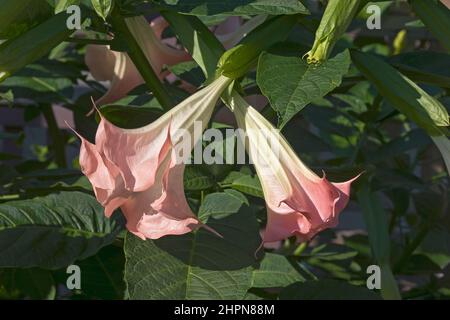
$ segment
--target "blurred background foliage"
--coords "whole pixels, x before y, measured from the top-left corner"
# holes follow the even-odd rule
[[[339,226],[321,233],[310,242],[298,244],[293,238],[268,246],[257,260],[252,257],[260,242],[259,231],[265,224],[266,214],[261,187],[252,167],[247,165],[189,165],[185,173],[185,190],[191,206],[201,219],[213,225],[232,241],[227,243],[204,232],[143,242],[125,232],[120,211],[111,219],[106,218],[78,164],[79,141],[69,129],[66,121],[92,142],[98,122],[95,116],[85,116],[92,108],[91,97],[98,98],[107,91],[107,83],[94,81],[84,62],[85,46],[90,43],[110,43],[115,50],[127,50],[120,36],[109,39],[115,28],[109,21],[110,11],[119,8],[122,15],[144,15],[150,19],[166,9],[180,19],[188,17],[210,26],[218,24],[231,16],[239,16],[245,21],[255,15],[279,15],[299,11],[298,1],[265,1],[259,0],[207,1],[75,0],[11,1],[24,7],[14,15],[6,15],[8,0],[0,0],[0,67],[8,66],[0,84],[0,297],[8,299],[118,299],[129,298],[190,299],[213,298],[244,299],[377,299],[381,298],[444,299],[450,297],[450,249],[449,178],[442,156],[450,157],[436,148],[427,132],[404,115],[388,96],[399,88],[380,89],[388,79],[370,77],[360,72],[354,52],[375,54],[381,65],[393,66],[449,110],[450,66],[448,29],[442,30],[450,21],[435,19],[420,9],[421,1],[376,1],[382,11],[381,30],[368,30],[366,26],[367,12],[363,8],[340,39],[329,59],[314,70],[315,79],[302,56],[311,48],[325,5],[322,1],[301,1],[311,14],[300,14],[286,41],[276,43],[261,54],[256,67],[239,80],[244,95],[265,95],[270,103],[261,110],[275,125],[284,124],[282,131],[303,161],[319,174],[323,169],[331,181],[344,181],[358,173],[364,173],[352,187],[352,200],[341,216]],[[143,84],[121,100],[102,107],[102,114],[121,127],[137,127],[151,122],[163,112],[158,101]],[[174,75],[198,88],[206,79],[195,60],[169,68]],[[83,31],[70,32],[57,21],[71,3],[81,5]],[[373,264],[382,266],[382,290],[366,290],[367,267]],[[81,290],[66,289],[66,266],[78,264],[82,271]],[[163,84],[174,103],[189,95],[176,82]],[[181,43],[186,46],[174,26],[165,31],[165,36],[178,35]],[[192,253],[190,260],[177,254],[180,247]],[[211,125],[225,130],[226,126],[216,117]],[[439,14],[448,18],[450,10],[441,4]],[[298,93],[300,87],[312,84],[318,88]],[[285,62],[296,66],[292,71],[282,69]],[[201,284],[197,279],[203,279],[208,285]]]

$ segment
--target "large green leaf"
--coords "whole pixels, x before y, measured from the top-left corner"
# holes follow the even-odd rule
[[[242,210],[237,213],[221,219],[209,218],[208,225],[223,236],[223,239],[203,228],[193,233],[180,236],[166,236],[160,239],[144,241],[131,234],[127,234],[125,245],[126,264],[125,273],[129,297],[133,299],[242,299],[251,285],[252,279],[252,266],[255,262],[254,254],[259,246],[260,240],[256,218],[252,212]]]
[[[301,283],[295,283],[285,288],[280,295],[280,299],[285,300],[379,300],[380,298],[378,294],[366,288],[355,286],[343,281],[332,280],[324,279],[326,280],[312,281],[308,281]]]
[[[39,267],[53,269],[64,267],[76,260],[85,258],[94,254],[105,245],[111,243],[121,227],[117,219],[109,219],[104,216],[103,209],[92,196],[79,192],[62,192],[44,197],[39,197],[28,200],[8,202],[0,205],[0,267]]]
[[[324,96],[336,87],[340,85],[342,78],[348,71],[350,63],[350,57],[348,51],[344,51],[333,58],[317,65],[313,64],[309,64],[302,58],[300,53],[294,56],[286,56],[282,54],[276,54],[268,52],[262,54],[259,59],[257,75],[257,82],[262,92],[269,100],[272,106],[277,112],[279,116],[279,126],[282,127],[297,113],[303,109],[306,105]]]
[[[437,0],[409,0],[409,2],[415,12],[420,18],[421,20],[441,42],[446,49],[450,51],[450,11],[441,1]]]
[[[225,1],[205,0],[180,0],[176,1],[172,0],[161,0],[161,4],[165,7],[178,12],[195,15],[205,16],[216,15],[254,15],[265,14],[274,15],[297,14],[306,14],[310,12],[306,8],[299,0],[229,0]]]

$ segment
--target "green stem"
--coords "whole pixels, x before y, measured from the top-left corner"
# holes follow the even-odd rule
[[[300,256],[308,246],[308,242],[306,241],[304,242],[302,242],[295,250],[293,254],[295,256]]]
[[[139,71],[147,85],[150,89],[155,97],[163,108],[163,109],[168,110],[173,106],[173,104],[169,95],[158,78],[146,56],[128,27],[123,16],[121,16],[117,9],[114,9],[111,15],[112,24],[114,29],[122,35],[127,43],[128,47],[127,53]]]
[[[59,128],[51,105],[43,105],[41,108],[42,113],[47,123],[48,127],[49,133],[52,139],[55,156],[55,160],[59,168],[67,168],[65,153],[65,146],[64,139]]]

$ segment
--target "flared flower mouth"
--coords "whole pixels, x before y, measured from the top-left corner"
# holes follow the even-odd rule
[[[261,183],[268,211],[268,219],[263,238],[265,242],[278,241],[290,236],[295,236],[300,239],[309,239],[319,232],[326,228],[337,226],[339,213],[344,209],[348,202],[350,193],[350,185],[357,177],[343,183],[334,183],[327,180],[325,174],[321,177],[317,175],[303,163],[280,132],[257,111],[235,92],[233,92],[230,105],[237,118],[238,126],[246,131],[248,138],[247,148]]]
[[[190,209],[184,194],[183,174],[185,165],[178,157],[178,145],[182,144],[183,132],[193,132],[196,120],[207,126],[217,101],[231,80],[222,76],[209,85],[188,98],[149,125],[134,129],[124,129],[116,126],[102,116],[96,135],[94,145],[79,135],[82,142],[80,153],[80,167],[92,184],[98,201],[105,207],[105,215],[110,216],[114,210],[120,207],[127,220],[128,230],[143,239],[149,238],[154,239],[170,234],[174,235],[187,233],[202,225]],[[192,141],[192,146],[198,141]]]

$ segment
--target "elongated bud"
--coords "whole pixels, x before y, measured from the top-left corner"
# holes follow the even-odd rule
[[[327,59],[331,53],[336,43],[344,33],[348,27],[360,6],[360,0],[329,0],[319,26],[316,31],[315,40],[312,48],[306,55],[308,63],[318,63]]]

